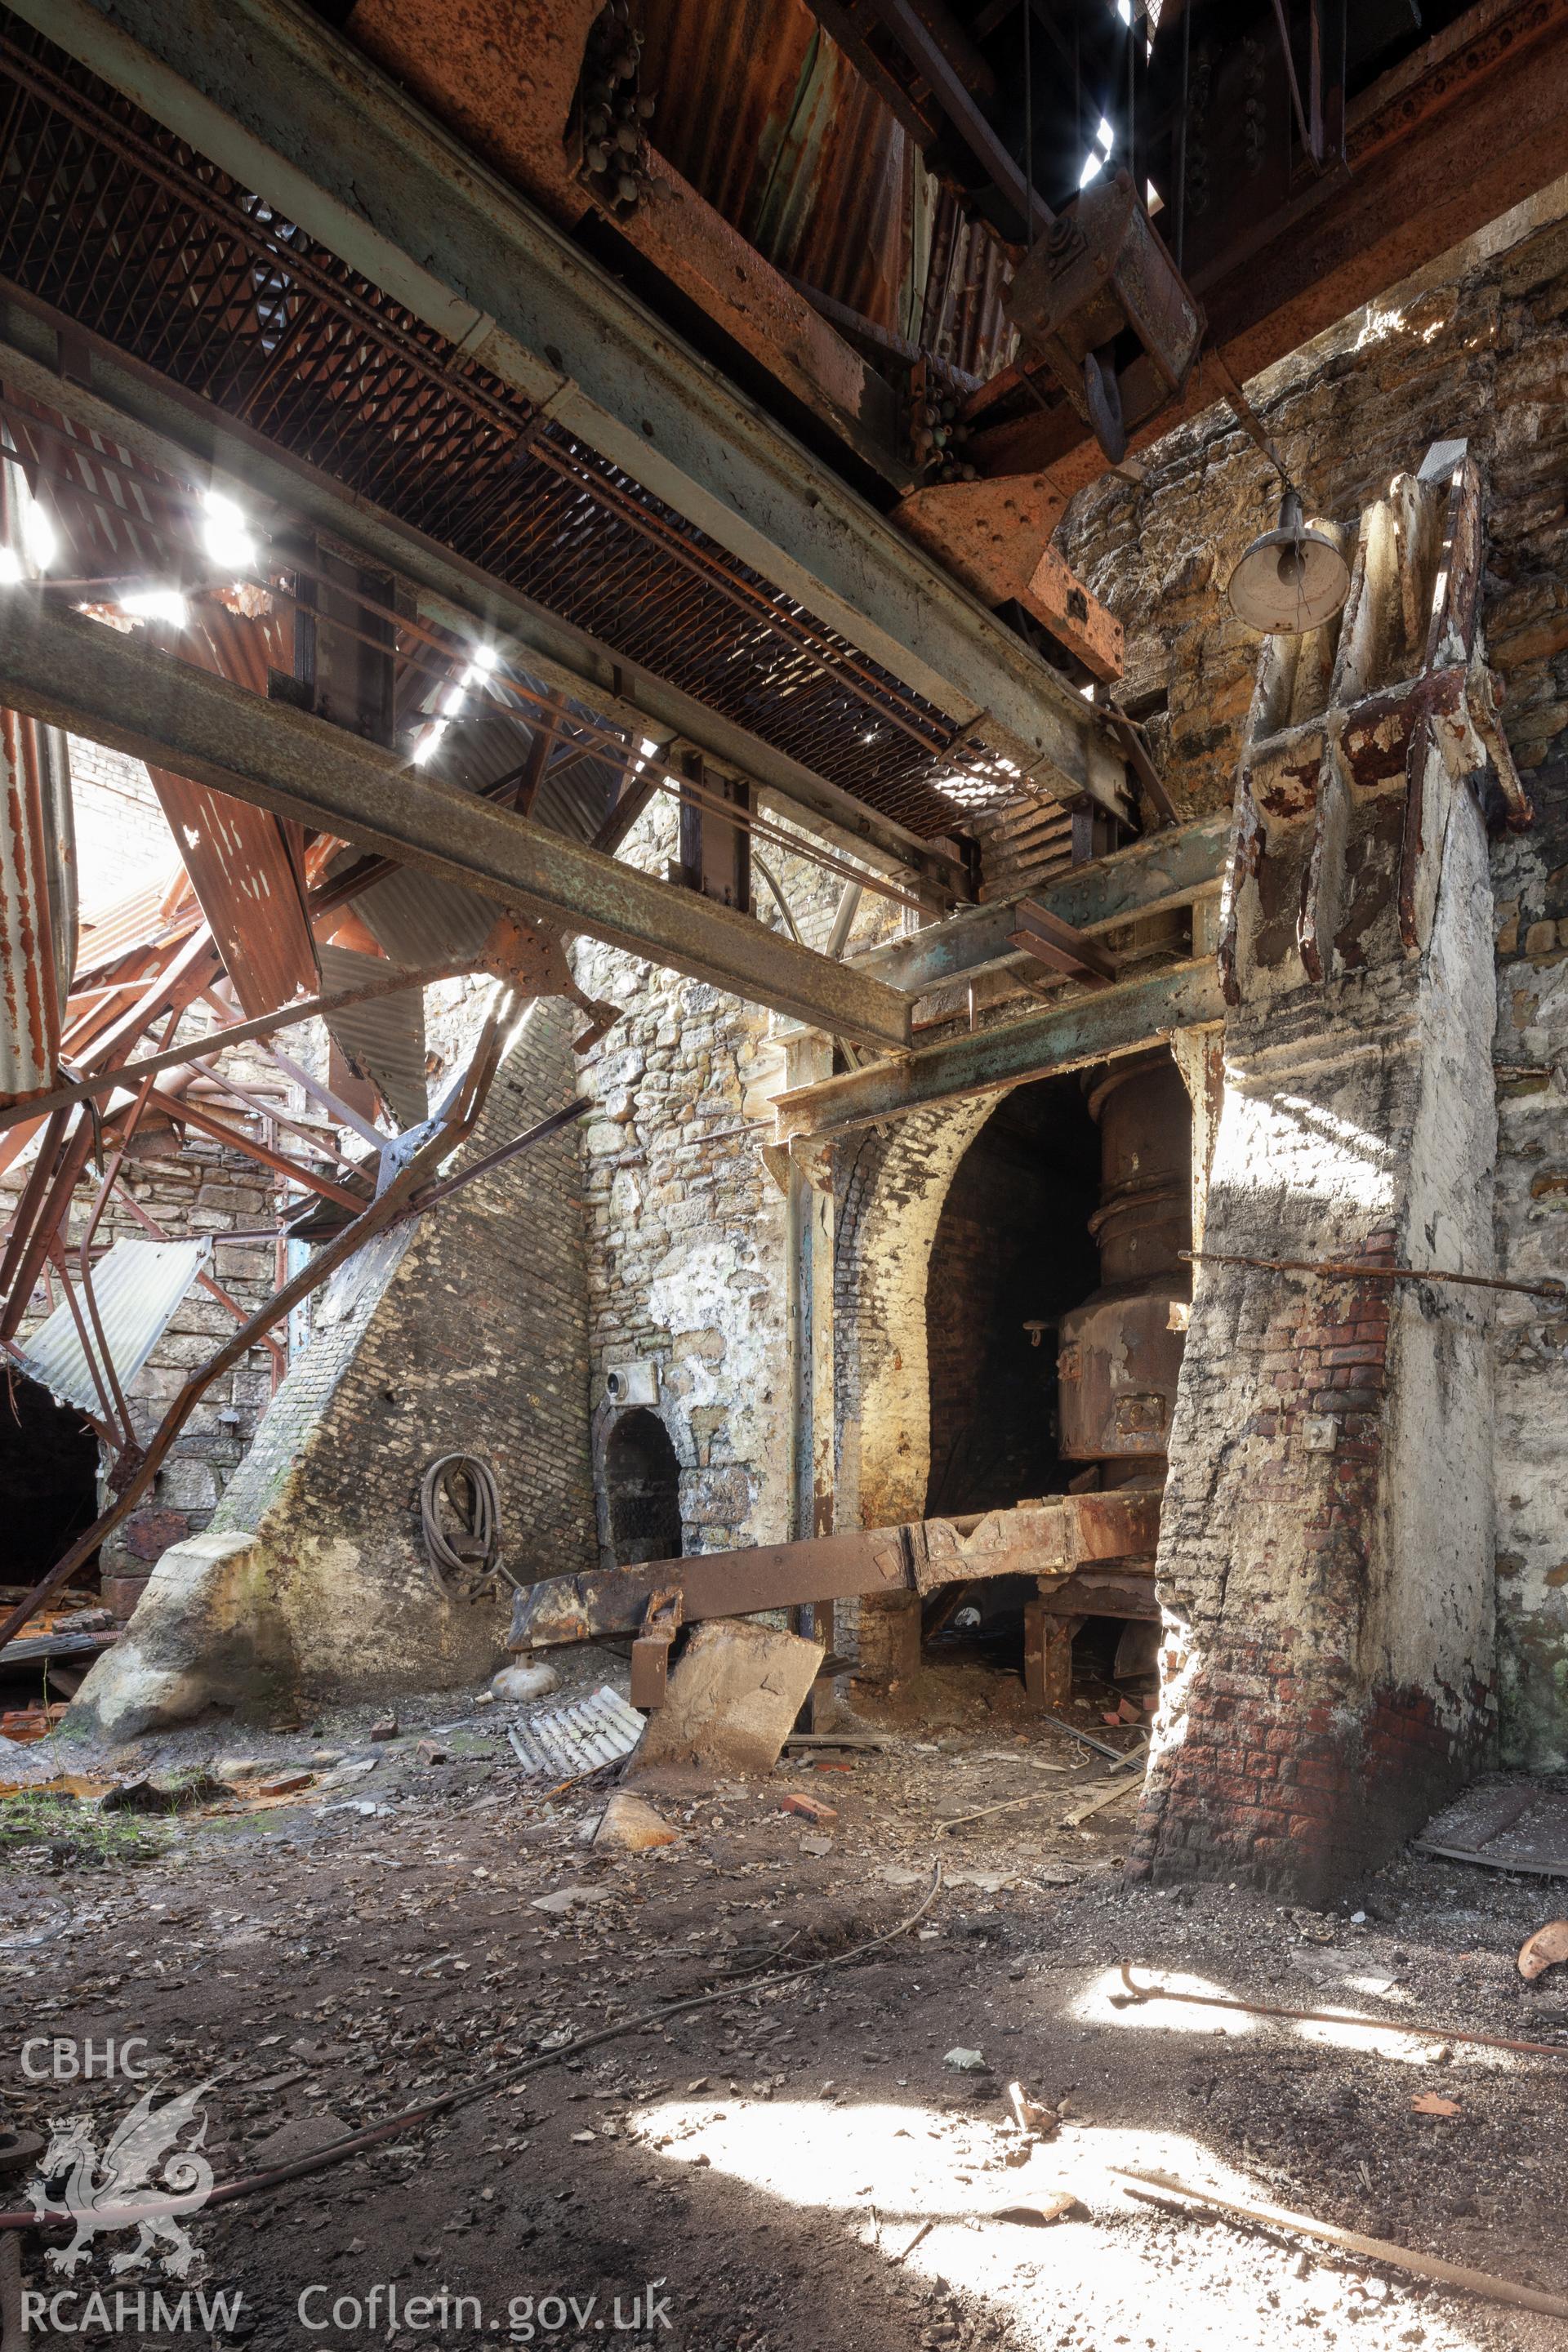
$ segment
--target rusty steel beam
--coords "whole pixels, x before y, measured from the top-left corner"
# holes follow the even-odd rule
[[[1217,1023],[1225,1016],[1225,1000],[1212,959],[1178,965],[983,1029],[963,1031],[893,1063],[872,1065],[775,1097],[775,1142],[833,1137],[962,1097],[1003,1090],[1040,1077],[1155,1046],[1178,1029]]]
[[[517,1593],[508,1646],[519,1651],[642,1632],[650,1601],[677,1597],[683,1622],[739,1615],[877,1592],[928,1593],[944,1585],[1016,1574],[1067,1579],[1085,1565],[1149,1559],[1158,1538],[1160,1496],[1145,1489],[1061,1496],[987,1513],[812,1538],[779,1546],[747,1548],[546,1580]]]
[[[994,752],[1059,799],[1088,793],[1115,808],[1126,788],[1123,755],[1104,725],[1052,668],[812,453],[719,374],[539,210],[489,171],[299,0],[231,0],[225,9],[175,10],[158,1],[110,0],[16,0],[14,12],[269,204],[457,348],[652,493],[954,721],[969,755]]]
[[[398,761],[396,757],[313,716],[263,698],[86,617],[18,594],[8,597],[0,645],[0,703],[326,831],[350,843],[455,880],[535,919],[561,925],[884,1052],[908,1046],[910,1001],[881,982],[779,936],[748,916],[669,885]]]
[[[1568,168],[1568,0],[1479,0],[1479,4],[1362,94],[1350,107],[1346,127],[1347,173],[1326,173],[1281,212],[1247,227],[1230,251],[1193,280],[1208,315],[1212,341],[1237,379],[1245,382],[1551,184]],[[1104,456],[1064,397],[974,432],[967,454],[988,475],[1045,472],[1059,492],[1069,497],[1105,470]],[[1194,371],[1185,399],[1163,404],[1133,436],[1133,447],[1144,446],[1213,402],[1220,388],[1208,371]],[[1150,363],[1143,359],[1128,372],[1136,381]]]
[[[357,0],[345,27],[347,37],[409,89],[478,153],[570,231],[599,198],[580,171],[569,126],[589,28],[600,11],[599,0],[468,0],[456,10],[445,0]],[[650,188],[637,206],[607,216],[616,236],[633,247],[889,481],[902,487],[913,478],[900,426],[898,394],[827,320],[654,149],[647,155]],[[528,58],[528,102],[520,103],[519,57]]]

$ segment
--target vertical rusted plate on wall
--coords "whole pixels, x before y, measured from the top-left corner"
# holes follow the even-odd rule
[[[271,814],[161,769],[151,768],[149,773],[192,883],[247,1016],[258,1016],[300,996],[317,992],[317,963],[289,831],[299,831]]]
[[[50,839],[39,825],[36,773],[27,755],[28,723],[9,709],[0,711],[0,1094],[12,1100],[51,1086],[59,1046],[58,1009],[48,916]]]
[[[304,898],[301,828],[296,824],[156,767],[148,770],[188,875],[246,1014],[255,1018],[300,995],[317,992],[320,971]],[[249,621],[211,603],[195,607],[178,647],[183,657],[260,694],[266,694],[268,667],[278,663],[284,632],[277,622]]]

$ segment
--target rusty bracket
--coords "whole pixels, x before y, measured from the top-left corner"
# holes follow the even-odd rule
[[[683,1619],[683,1594],[679,1585],[661,1588],[649,1597],[640,1630],[631,1648],[630,1701],[634,1707],[648,1712],[665,1704],[670,1651]]]

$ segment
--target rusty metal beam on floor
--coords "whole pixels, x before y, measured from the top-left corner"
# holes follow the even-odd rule
[[[1105,1493],[1059,1496],[985,1513],[810,1538],[778,1546],[747,1548],[552,1580],[521,1590],[515,1598],[509,1645],[517,1651],[641,1632],[650,1601],[678,1599],[682,1622],[740,1615],[878,1592],[927,1593],[947,1584],[1018,1574],[1067,1580],[1088,1563],[1150,1562],[1158,1538],[1160,1495],[1151,1490],[1118,1490]]]
[[[1234,822],[1228,812],[1147,836],[1126,849],[1060,874],[1026,890],[956,916],[857,960],[859,968],[914,994],[1022,959],[1010,943],[1017,901],[1026,896],[1060,921],[1092,935],[1219,892]]]
[[[398,761],[395,756],[286,704],[268,700],[92,620],[18,593],[6,599],[7,627],[0,637],[0,703],[285,815],[297,816],[353,844],[455,880],[538,919],[552,921],[872,1047],[898,1051],[909,1043],[910,1001],[878,979],[802,947],[747,916],[669,885]]]
[[[328,476],[90,336],[79,339],[90,350],[91,388],[58,372],[55,328],[43,310],[12,299],[0,304],[0,377],[86,428],[105,435],[155,468],[207,480],[251,511],[266,500],[364,559],[365,568],[389,567],[416,589],[420,619],[464,635],[512,641],[533,676],[636,740],[653,739],[666,760],[694,748],[717,769],[755,787],[762,807],[782,805],[790,819],[853,850],[878,869],[906,873],[934,907],[966,894],[966,879],[953,858],[675,685],[647,671],[629,668],[595,637],[344,488]]]
[[[405,94],[297,0],[232,0],[226,9],[171,10],[163,0],[115,0],[113,20],[97,0],[17,0],[17,14],[525,398],[960,724],[969,752],[990,747],[1062,798],[1086,792],[1115,805],[1124,786],[1124,761],[1098,718],[1040,657],[817,458],[718,373],[534,206],[460,146]]]
[[[1154,1046],[1176,1030],[1221,1021],[1226,1008],[1213,959],[1181,964],[983,1029],[962,1032],[888,1065],[871,1066],[775,1097],[776,1143],[800,1138],[829,1138],[961,1097],[1000,1090],[1049,1075]]]

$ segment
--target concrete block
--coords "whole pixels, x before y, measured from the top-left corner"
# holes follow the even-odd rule
[[[822,1664],[820,1645],[756,1622],[718,1619],[699,1624],[669,1677],[666,1705],[654,1714],[626,1770],[628,1780],[671,1767],[745,1775],[771,1772]]]

